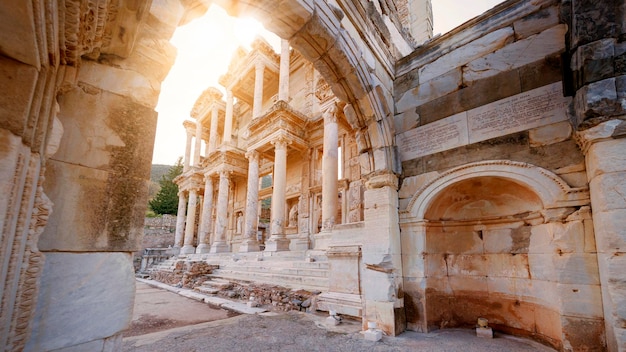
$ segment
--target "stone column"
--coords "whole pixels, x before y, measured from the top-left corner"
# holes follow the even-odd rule
[[[288,143],[284,138],[280,138],[273,142],[275,150],[275,154],[273,180],[273,189],[271,207],[271,220],[270,231],[271,235],[266,244],[265,251],[270,252],[289,250],[289,240],[286,238],[284,230],[285,223],[286,189],[286,171],[287,147]]]
[[[322,165],[322,231],[327,232],[331,231],[336,222],[336,218],[338,202],[338,127],[336,114],[338,109],[335,103],[324,114],[324,139]]]
[[[175,241],[174,248],[180,249],[183,245],[183,238],[184,230],[186,215],[186,201],[187,201],[185,196],[184,191],[180,190],[179,193],[179,198],[177,214],[176,230],[175,237]]]
[[[202,131],[202,124],[199,119],[196,122],[195,141],[194,156],[194,160],[193,165],[195,166],[199,166],[200,164],[201,151]]]
[[[215,226],[214,232],[215,238],[210,250],[210,253],[215,253],[228,252],[230,249],[226,241],[227,216],[227,212],[229,189],[229,171],[220,171],[219,176],[218,199]]]
[[[195,247],[193,246],[193,242],[195,234],[196,227],[195,222],[197,203],[197,190],[192,188],[189,192],[189,198],[185,229],[184,244],[181,250],[181,254],[189,254],[195,252]]]
[[[626,291],[626,221],[626,154],[626,139],[622,137],[626,132],[626,121],[618,120],[609,120],[587,130],[578,133],[585,156],[591,199],[592,212],[597,253],[608,346],[610,351],[618,351],[626,348],[626,329],[623,324],[626,319],[626,295],[622,294]]]
[[[255,81],[253,103],[253,119],[261,116],[262,112],[263,85],[264,73],[265,65],[261,62],[257,62],[255,66]]]
[[[232,134],[233,107],[234,102],[233,101],[233,94],[231,90],[227,90],[226,97],[226,106],[225,117],[223,137],[223,143],[227,144],[230,143]]]
[[[279,100],[284,100],[282,101],[288,102],[289,98],[289,89],[290,57],[289,44],[288,40],[283,39],[281,42],[280,72],[279,81]]]
[[[196,253],[206,253],[210,251],[209,243],[210,235],[210,231],[212,223],[212,218],[211,213],[213,205],[213,195],[214,191],[213,186],[213,181],[209,175],[205,175],[205,185],[203,205],[202,211],[201,220],[200,230],[198,238],[198,246],[196,249]]]
[[[213,105],[211,116],[211,119],[209,135],[208,152],[207,156],[212,153],[216,150],[217,142],[218,117],[218,109],[217,105]]]
[[[258,199],[259,177],[259,153],[253,150],[245,154],[249,161],[246,206],[244,234],[244,238],[239,250],[241,252],[251,252],[260,251],[260,246],[257,240],[258,222]]]
[[[186,130],[186,143],[185,152],[183,172],[186,172],[189,168],[190,164],[191,146],[192,138],[193,136],[191,131],[190,130]]]

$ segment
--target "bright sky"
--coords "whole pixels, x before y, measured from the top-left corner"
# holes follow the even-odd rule
[[[159,114],[153,157],[153,163],[172,165],[178,158],[183,156],[186,140],[186,134],[181,122],[190,118],[190,112],[198,96],[210,85],[224,91],[218,82],[219,76],[225,73],[233,53],[238,46],[248,47],[259,31],[279,52],[279,38],[264,30],[259,23],[252,19],[239,19],[228,16],[224,10],[218,6],[211,6],[205,16],[177,29],[171,41],[178,51],[176,61],[162,85],[158,104],[156,108]],[[471,7],[468,0],[432,0],[434,23],[434,34],[445,33],[457,26],[495,6],[504,0],[471,0]]]

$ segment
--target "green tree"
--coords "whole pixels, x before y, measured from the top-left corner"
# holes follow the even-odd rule
[[[175,215],[177,213],[178,205],[178,186],[172,180],[181,174],[183,170],[182,158],[178,158],[176,164],[171,167],[166,174],[162,176],[159,182],[160,186],[160,190],[153,199],[149,201],[149,206],[152,211],[157,214],[171,214]]]

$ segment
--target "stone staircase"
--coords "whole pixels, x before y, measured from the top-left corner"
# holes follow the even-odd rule
[[[329,263],[326,261],[319,261],[309,262],[301,260],[281,260],[274,259],[261,261],[247,260],[242,260],[226,262],[221,262],[219,269],[214,270],[209,276],[214,280],[223,280],[235,282],[253,282],[259,284],[267,284],[281,286],[294,289],[305,289],[311,291],[327,291],[329,283]]]

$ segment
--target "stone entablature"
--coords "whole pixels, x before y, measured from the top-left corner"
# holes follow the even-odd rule
[[[227,147],[213,153],[207,158],[206,158],[201,166],[202,172],[206,175],[213,175],[224,171],[231,173],[236,176],[240,176],[245,177],[247,174],[248,163],[244,151],[233,147]]]
[[[269,143],[279,137],[287,138],[290,142],[290,147],[300,150],[304,150],[309,147],[306,138],[307,117],[301,114],[296,110],[292,108],[285,101],[278,101],[262,116],[252,120],[248,126],[247,147],[248,150],[257,150],[261,152],[265,152]]]

